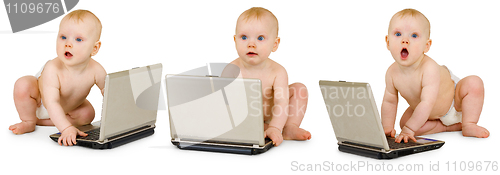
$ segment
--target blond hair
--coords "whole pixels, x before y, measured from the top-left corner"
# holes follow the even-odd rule
[[[96,15],[91,12],[87,10],[75,10],[66,15],[63,19],[73,19],[77,22],[81,21],[84,22],[84,18],[89,17],[94,20],[95,24],[96,24],[98,40],[99,40],[101,33],[102,29],[102,25],[99,19]]]
[[[416,17],[420,16],[424,18],[427,25],[428,26],[427,31],[428,36],[430,37],[430,23],[428,19],[426,18],[424,14],[417,10],[409,8],[405,9],[404,9],[396,13],[393,17],[393,18],[396,17],[396,16],[401,18],[409,16],[410,17]]]
[[[250,19],[258,19],[267,15],[271,15],[270,16],[276,23],[276,34],[278,34],[279,28],[278,21],[276,17],[272,12],[267,9],[260,7],[253,7],[245,11],[239,16],[238,20],[238,22],[240,18],[245,21],[247,21]]]

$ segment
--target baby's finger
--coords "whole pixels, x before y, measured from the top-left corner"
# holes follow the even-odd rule
[[[395,140],[396,143],[400,143],[402,139],[400,134]]]
[[[415,142],[417,142],[416,138],[414,136],[410,136],[410,140],[411,139]]]
[[[71,143],[70,138],[66,137],[65,140],[65,146],[70,146],[70,141]]]
[[[61,142],[62,142],[63,147],[64,146],[67,146],[67,142],[65,137],[63,137]]]
[[[67,138],[68,146],[73,146],[73,139],[72,138],[74,137],[70,136]]]
[[[408,136],[404,136],[404,143],[408,143]]]
[[[63,142],[64,146],[68,146],[68,140],[66,136],[64,139],[63,137]]]
[[[77,141],[76,143],[76,136],[71,138],[72,142],[72,145],[76,145]]]
[[[87,133],[86,135],[86,133],[79,130],[78,131],[78,135],[83,136],[84,137],[88,135]]]
[[[63,141],[62,137],[59,137],[58,142],[59,145],[62,146],[62,139]]]
[[[279,146],[279,144],[281,144],[279,137],[275,134],[271,134],[270,137],[270,138],[273,142],[275,146]]]

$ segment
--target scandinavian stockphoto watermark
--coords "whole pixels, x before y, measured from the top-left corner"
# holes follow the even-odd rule
[[[327,99],[332,100],[338,102],[333,104],[326,104],[327,109],[329,113],[336,117],[340,117],[344,116],[351,117],[363,117],[366,113],[366,108],[364,104],[359,104],[353,105],[351,101],[366,99],[368,99],[368,93],[366,88],[360,87],[321,87],[321,91],[325,100]],[[341,103],[344,102],[346,103]]]
[[[308,98],[308,94],[306,86],[291,86],[286,88],[276,87],[263,87],[261,92],[261,90],[257,83],[249,87],[251,91],[256,92],[253,94],[258,94],[259,96],[251,96],[248,98],[257,99],[261,96],[264,101],[273,101],[272,103],[266,103],[262,104],[263,111],[258,110],[260,103],[254,101],[249,105],[255,111],[259,111],[265,115],[263,116],[279,116],[283,114],[290,117],[301,116],[305,116],[306,107],[306,103],[301,103],[302,100],[307,102]],[[284,107],[274,104],[274,99],[276,98],[289,99],[288,105]],[[257,116],[261,114],[255,113],[249,115],[253,116]],[[285,95],[284,91],[289,91],[288,96]],[[295,110],[289,110],[293,108]]]
[[[291,161],[290,166],[291,171],[311,172],[326,171],[353,172],[425,172],[498,172],[498,162],[489,160],[487,161],[431,161],[423,163],[392,163],[386,162],[356,161],[351,161],[347,163],[340,163],[329,161],[325,161],[318,163],[305,163],[297,161]]]
[[[13,34],[14,33],[28,29],[42,24],[52,20],[68,12],[75,7],[79,0],[4,0],[5,7],[11,26]]]

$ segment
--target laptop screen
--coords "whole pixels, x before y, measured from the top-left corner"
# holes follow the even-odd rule
[[[215,141],[237,143],[243,143],[264,145],[262,101],[261,84],[260,80],[256,79],[228,78],[178,75],[166,75],[167,98],[169,110],[171,135],[173,139],[189,140],[194,141]]]
[[[147,66],[119,72],[108,74],[105,84],[105,90],[101,123],[101,139],[106,138],[145,126],[154,124],[156,120],[161,82],[162,64],[157,64],[155,65]]]
[[[380,120],[379,114],[369,84],[365,83],[337,82],[327,81],[320,81],[320,86],[323,97],[336,137],[339,142],[346,141],[363,144],[380,148],[384,148],[388,149],[386,138]]]

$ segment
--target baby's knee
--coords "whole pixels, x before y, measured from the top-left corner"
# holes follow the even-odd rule
[[[83,125],[90,124],[93,120],[95,117],[95,112],[92,107],[92,110],[89,110],[82,112],[81,116],[79,116],[80,118],[78,119],[79,123],[79,125]]]
[[[300,83],[294,83],[289,86],[290,93],[297,97],[301,99],[308,99],[308,93],[307,88],[304,84]]]
[[[484,91],[484,84],[481,78],[477,76],[468,76],[467,79],[467,83],[469,91],[469,92],[474,93],[478,93],[482,94]]]
[[[93,120],[95,117],[95,111],[93,107],[91,106],[86,106],[86,107],[79,109],[76,111],[73,112],[68,116],[73,119],[74,123],[72,124],[77,125],[83,125],[90,124]]]
[[[38,87],[36,86],[37,84],[37,80],[35,77],[31,76],[24,76],[26,77],[22,77],[17,80],[14,85],[14,96],[17,97],[21,97],[25,96],[29,97],[32,91],[36,88],[36,91]]]

